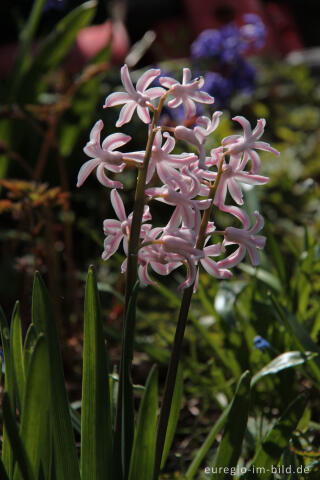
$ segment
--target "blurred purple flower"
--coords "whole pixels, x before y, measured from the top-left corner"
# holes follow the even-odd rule
[[[191,57],[195,59],[213,57],[219,56],[223,47],[221,40],[221,35],[219,30],[212,29],[208,29],[203,31],[191,45]]]
[[[254,90],[256,83],[256,70],[253,65],[249,63],[246,59],[240,57],[234,67],[230,76],[230,81],[232,82],[234,90],[239,91],[243,93],[250,93]]]
[[[255,14],[250,13],[243,16],[244,21],[244,25],[240,29],[241,35],[246,43],[247,43],[248,47],[257,50],[261,49],[265,45],[267,34],[266,28],[264,24],[259,16]]]
[[[216,107],[220,108],[226,106],[227,103],[232,93],[233,87],[231,79],[223,76],[217,72],[209,72],[204,75],[205,82],[203,88],[203,89],[215,98],[215,103]]]

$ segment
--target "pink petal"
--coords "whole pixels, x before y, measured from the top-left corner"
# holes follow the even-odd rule
[[[146,107],[142,107],[141,105],[137,105],[137,113],[139,117],[143,122],[147,124],[151,123],[151,121],[148,108]]]
[[[168,102],[168,107],[171,108],[176,108],[182,104],[182,101],[181,97],[178,97],[173,99]]]
[[[230,255],[224,259],[217,262],[218,268],[222,268],[226,267],[231,268],[235,266],[241,262],[245,256],[246,252],[246,248],[245,247],[241,245],[237,250]]]
[[[90,174],[101,162],[99,158],[96,158],[89,160],[83,164],[79,171],[78,176],[77,183],[77,187],[81,187],[84,182]]]
[[[254,215],[256,219],[255,225],[247,232],[251,232],[249,233],[254,234],[258,232],[263,228],[264,224],[264,220],[262,216],[261,216],[257,210],[256,212],[255,210]]]
[[[220,271],[218,266],[217,263],[212,260],[208,258],[203,258],[205,259],[200,259],[200,262],[205,270],[212,276],[216,278],[219,278],[220,276]]]
[[[255,246],[249,244],[247,245],[247,249],[252,265],[255,266],[259,265],[260,261],[260,255]]]
[[[119,194],[116,189],[113,189],[110,194],[110,197],[113,208],[120,221],[122,222],[127,220],[127,216],[124,207],[122,200]]]
[[[265,124],[266,124],[266,120],[264,119],[258,119],[257,124],[253,131],[252,132],[252,137],[257,138],[257,139],[261,137],[264,132]]]
[[[108,95],[108,96],[105,101],[103,108],[106,108],[115,106],[120,105],[129,101],[130,101],[131,97],[127,92],[115,92]]]
[[[235,175],[235,177],[239,182],[248,184],[253,185],[260,185],[265,184],[270,180],[269,177],[266,177],[258,175],[253,175],[249,173],[245,172],[239,172],[239,173]]]
[[[100,134],[104,126],[104,124],[102,120],[98,120],[93,127],[90,132],[90,140],[96,142],[94,143],[100,144]]]
[[[205,256],[219,256],[221,253],[221,245],[222,244],[218,243],[216,244],[215,244],[208,246],[204,248]]]
[[[153,100],[163,95],[166,91],[166,90],[161,87],[152,87],[144,92],[145,96],[146,94],[150,100]]]
[[[102,144],[102,149],[112,151],[122,146],[127,143],[131,140],[131,136],[118,132],[120,133],[115,133],[110,135],[106,137]]]
[[[183,68],[183,75],[182,84],[184,85],[190,82],[192,77],[192,74],[190,69],[188,68]]]
[[[165,132],[163,136],[165,139],[166,137],[166,141],[163,146],[162,149],[164,152],[169,153],[174,149],[175,145],[175,141],[173,137],[167,132]]]
[[[139,78],[136,84],[136,90],[139,92],[144,92],[144,91],[153,81],[156,78],[160,75],[161,71],[160,69],[149,69]]]
[[[109,188],[118,188],[122,189],[123,188],[123,184],[122,183],[117,181],[113,181],[106,176],[105,171],[105,166],[104,164],[100,164],[97,169],[97,173],[96,173],[98,181],[103,185]]]
[[[185,110],[185,114],[187,119],[192,117],[195,116],[196,112],[196,106],[193,100],[189,97],[188,97],[183,100],[183,102]]]
[[[228,186],[229,192],[234,201],[239,205],[243,205],[243,199],[242,192],[240,187],[235,180],[231,178],[228,182]]]
[[[121,110],[118,121],[116,123],[116,127],[120,127],[125,124],[129,122],[130,122],[137,105],[135,101],[131,101],[124,105]]]
[[[223,205],[225,206],[220,206],[221,211],[228,213],[234,216],[241,221],[245,230],[249,228],[250,224],[250,220],[246,212],[243,210],[235,206],[231,205]]]
[[[176,80],[170,77],[161,77],[159,80],[160,84],[165,87],[170,89],[172,87],[175,85],[177,85],[179,82]]]
[[[280,155],[280,152],[276,149],[270,146],[269,143],[264,142],[260,141],[257,141],[252,144],[252,148],[271,152],[278,156]]]
[[[236,116],[232,118],[232,120],[237,121],[242,127],[244,132],[244,136],[246,139],[251,136],[251,126],[249,122],[245,117],[241,116]]]
[[[122,233],[121,230],[121,223],[119,220],[113,219],[105,219],[103,223],[103,230],[106,236],[107,235],[114,235],[120,233],[118,232]]]
[[[213,97],[206,92],[202,91],[197,91],[193,93],[190,96],[192,99],[200,103],[211,104],[215,102],[214,97]]]
[[[136,91],[133,86],[130,76],[128,68],[126,64],[121,68],[121,77],[123,85],[127,91],[130,95],[135,97],[136,95]]]
[[[106,260],[112,256],[117,250],[123,237],[123,236],[122,232],[121,234],[109,236],[105,239],[104,244],[104,250],[102,254],[102,259]]]

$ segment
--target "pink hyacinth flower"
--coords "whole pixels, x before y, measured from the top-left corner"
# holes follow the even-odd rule
[[[226,137],[222,140],[222,145],[228,148],[228,153],[235,154],[244,153],[244,158],[245,162],[244,167],[248,160],[251,159],[251,173],[254,174],[258,172],[261,163],[259,155],[255,150],[262,150],[271,152],[280,156],[280,152],[265,142],[259,141],[260,138],[264,132],[265,123],[266,123],[265,119],[259,119],[256,126],[252,132],[252,130],[249,121],[245,118],[241,116],[237,116],[232,119],[236,121],[243,127],[243,136],[239,135],[233,135]]]
[[[96,177],[102,185],[112,188],[123,188],[123,185],[117,181],[113,181],[106,176],[105,171],[106,170],[116,173],[122,172],[126,165],[122,160],[125,154],[114,150],[124,145],[131,139],[131,137],[120,132],[112,134],[106,137],[102,144],[102,148],[100,145],[100,136],[104,125],[102,120],[98,120],[90,132],[90,140],[84,148],[84,153],[93,158],[83,164],[78,174],[77,188],[81,186],[93,170],[97,167]]]
[[[126,254],[127,253],[128,247],[128,240],[130,233],[132,218],[132,213],[127,217],[122,200],[116,189],[113,189],[110,194],[110,197],[113,208],[119,220],[113,219],[106,219],[103,223],[103,229],[106,236],[104,243],[104,250],[101,257],[106,260],[112,256],[117,250],[122,240],[123,240],[123,248]],[[149,207],[145,206],[144,213],[141,221],[145,222],[151,220],[151,215],[149,211]],[[150,228],[151,230],[151,225],[142,225],[141,230],[142,239]]]
[[[258,251],[264,248],[266,240],[265,236],[255,235],[263,228],[264,222],[263,218],[256,210],[254,214],[256,218],[256,224],[250,229],[240,229],[232,227],[226,227],[224,236],[223,247],[234,244],[240,245],[238,249],[226,258],[218,262],[217,264],[219,268],[230,268],[240,263],[244,258],[247,250],[253,266],[257,266],[260,262],[260,256]]]
[[[205,145],[207,138],[218,126],[220,117],[222,114],[222,112],[218,111],[213,114],[211,120],[207,116],[202,116],[197,119],[197,124],[192,130],[184,126],[176,126],[174,134],[176,138],[184,141],[196,147],[199,154],[199,167],[204,169],[205,163],[205,155],[206,157]]]
[[[226,196],[228,191],[235,202],[239,205],[243,205],[243,199],[241,187],[242,183],[253,185],[261,185],[268,182],[270,178],[258,175],[255,175],[244,170],[246,160],[241,153],[231,155],[229,163],[224,163],[223,168],[223,172],[220,179],[214,200],[214,204],[220,207],[225,203]]]
[[[151,122],[149,112],[148,105],[152,99],[153,100],[161,96],[166,91],[160,87],[147,88],[161,72],[159,69],[151,69],[145,72],[138,80],[135,89],[132,83],[126,63],[121,69],[121,79],[126,92],[115,92],[110,94],[105,101],[104,108],[120,105],[124,104],[120,112],[119,118],[116,124],[118,128],[130,121],[136,108],[139,117],[144,123],[148,124]]]
[[[214,245],[205,246],[203,249],[203,256],[200,260],[200,262],[203,267],[209,274],[215,278],[222,279],[227,279],[232,277],[232,273],[228,270],[219,266],[217,262],[213,261],[210,257],[220,256],[221,252],[221,244],[212,244]],[[207,237],[206,244],[209,239],[211,237]]]
[[[194,102],[210,104],[214,103],[214,98],[207,93],[200,90],[204,84],[204,80],[202,77],[191,81],[192,75],[189,68],[183,68],[183,79],[181,84],[176,80],[170,77],[161,77],[159,81],[161,85],[171,90],[170,93],[174,98],[168,102],[168,107],[172,108],[176,108],[180,105],[183,104],[185,111],[186,119],[193,117],[196,113],[196,106]]]

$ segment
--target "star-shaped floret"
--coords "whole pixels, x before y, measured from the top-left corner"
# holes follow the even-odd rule
[[[194,102],[210,104],[214,103],[214,98],[207,93],[200,90],[204,84],[204,81],[202,77],[192,80],[192,74],[189,68],[183,68],[183,76],[182,83],[180,83],[176,80],[170,77],[161,77],[159,81],[161,85],[169,89],[171,94],[174,98],[168,102],[168,107],[175,108],[182,104],[184,105],[185,113],[187,119],[193,117],[196,113],[196,106]]]
[[[104,108],[125,104],[122,108],[116,126],[120,127],[130,121],[136,108],[139,117],[144,123],[148,124],[151,122],[150,118],[148,105],[150,104],[150,101],[159,97],[166,91],[160,87],[154,87],[147,89],[150,84],[160,75],[161,71],[158,69],[151,69],[145,72],[139,79],[136,84],[136,89],[135,89],[131,80],[127,65],[125,64],[121,69],[121,79],[126,92],[115,92],[110,94],[105,101]]]

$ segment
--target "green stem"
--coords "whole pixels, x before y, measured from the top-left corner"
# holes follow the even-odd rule
[[[130,304],[130,310],[135,308],[135,299],[132,299],[133,289],[138,277],[138,253],[140,238],[140,234],[145,203],[145,190],[148,167],[151,156],[153,143],[156,132],[156,128],[165,99],[170,91],[167,91],[161,98],[158,106],[155,110],[149,132],[144,159],[143,166],[139,169],[135,194],[134,207],[128,247],[124,320],[123,329],[122,349],[123,353],[120,368],[117,410],[114,445],[114,454],[118,468],[118,478],[126,480],[129,471],[130,459],[132,449],[134,432],[134,424],[133,405],[130,409],[127,402],[123,402],[123,395],[128,392],[124,392],[124,386],[132,385],[131,376],[131,371],[132,357],[126,364],[126,368],[124,368],[123,361],[123,357],[127,353],[123,350],[133,351],[134,331],[127,326],[128,316],[128,309]],[[130,331],[130,338],[127,338],[126,332]]]
[[[170,412],[177,373],[181,352],[183,339],[188,317],[194,285],[194,283],[184,290],[179,313],[178,321],[175,334],[171,356],[168,368],[160,414],[158,426],[154,475],[154,480],[157,480],[159,475],[164,445]],[[196,246],[197,249],[203,249],[205,242],[207,226],[212,212],[214,198],[222,173],[223,162],[225,154],[221,158],[216,179],[213,186],[210,190],[209,199],[211,199],[211,204],[204,212],[201,223]]]

